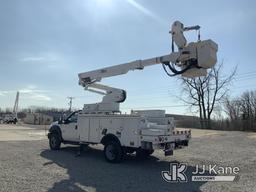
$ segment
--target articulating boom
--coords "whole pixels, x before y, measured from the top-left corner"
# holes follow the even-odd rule
[[[207,73],[207,69],[211,68],[215,65],[217,61],[217,57],[216,55],[218,47],[216,43],[211,40],[200,40],[200,34],[197,42],[192,42],[187,44],[187,40],[183,34],[184,31],[199,30],[201,26],[184,27],[182,23],[176,20],[173,24],[170,32],[172,36],[172,51],[170,54],[158,57],[142,60],[138,60],[131,62],[82,73],[79,74],[79,84],[84,87],[88,90],[97,93],[105,95],[101,103],[89,104],[84,105],[84,111],[91,112],[119,112],[119,103],[124,102],[126,98],[126,94],[124,90],[116,88],[106,86],[98,83],[104,78],[125,74],[132,70],[141,70],[145,67],[157,64],[162,64],[165,71],[169,76],[181,75],[184,77],[192,78],[194,77],[205,76]],[[174,43],[177,47],[179,51],[174,52]],[[170,69],[171,73],[167,71]]]

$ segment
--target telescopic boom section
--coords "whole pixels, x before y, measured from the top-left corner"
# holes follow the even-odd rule
[[[131,62],[123,64],[113,66],[100,69],[87,72],[79,74],[79,84],[84,87],[85,87],[95,82],[97,82],[101,81],[102,78],[105,78],[120,75],[128,73],[129,71],[136,70],[141,70],[145,67],[153,65],[158,64],[165,62],[170,62],[171,56],[169,55],[164,55],[166,56],[152,58],[143,60],[138,60]]]

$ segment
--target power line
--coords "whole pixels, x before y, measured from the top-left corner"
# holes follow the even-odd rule
[[[174,97],[168,94],[170,94],[170,91],[175,92],[181,89],[183,87],[177,87],[177,80],[175,85],[174,82],[170,85],[158,87],[155,87],[157,90],[157,95],[169,95],[169,97]],[[251,71],[249,72],[241,73],[236,75],[235,78],[235,80],[243,81],[248,80],[256,79],[256,71]],[[152,89],[154,89],[154,87],[147,88],[143,87],[145,88],[139,89],[128,90],[130,91],[128,92],[134,94],[139,93],[143,93],[139,95],[141,96],[140,97],[144,96],[148,96],[155,95],[152,93]],[[76,98],[96,98],[93,96],[76,96]],[[242,88],[245,86],[241,85],[241,89]],[[169,89],[171,90],[166,90],[166,88]],[[175,88],[170,88],[173,86]],[[146,92],[151,91],[148,93]],[[240,90],[240,87],[239,88]]]
[[[142,107],[144,106],[139,107],[141,106],[131,107],[120,107],[123,109],[132,109],[130,110],[137,109],[150,109],[165,108],[169,108],[184,107],[197,107],[197,105],[183,104],[179,105],[171,105],[155,106],[150,106]],[[223,104],[226,102],[224,101],[220,101],[215,104]]]
[[[172,84],[174,85],[170,85],[159,87],[155,87],[155,90],[157,90],[157,94],[158,95],[165,95],[171,92],[175,92],[182,88],[183,87],[177,87],[177,83],[176,85]],[[129,91],[128,95],[130,93],[134,94],[139,93],[143,93],[139,95],[153,95],[151,94],[156,92],[156,91],[151,91],[154,90],[154,87],[149,87],[151,88],[143,88],[139,90],[140,89],[133,90],[129,90]],[[246,77],[236,78],[235,80],[243,81],[246,80],[250,80],[255,79],[256,81],[256,75],[255,73],[255,77]],[[94,96],[76,96],[76,98],[94,98]],[[174,88],[171,87],[173,86]]]

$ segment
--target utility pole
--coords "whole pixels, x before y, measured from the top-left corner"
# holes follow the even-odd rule
[[[13,109],[13,113],[15,117],[16,119],[17,117],[18,110],[19,98],[19,91],[17,91],[15,102]]]
[[[75,97],[67,97],[69,100],[69,104],[68,102],[69,108],[70,113],[71,112],[73,99],[75,99]]]

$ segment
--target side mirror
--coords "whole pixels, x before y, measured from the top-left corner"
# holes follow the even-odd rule
[[[63,120],[64,125],[65,124],[67,124],[71,121],[68,119],[67,119]]]
[[[58,121],[58,124],[63,124],[63,117],[60,117]]]

